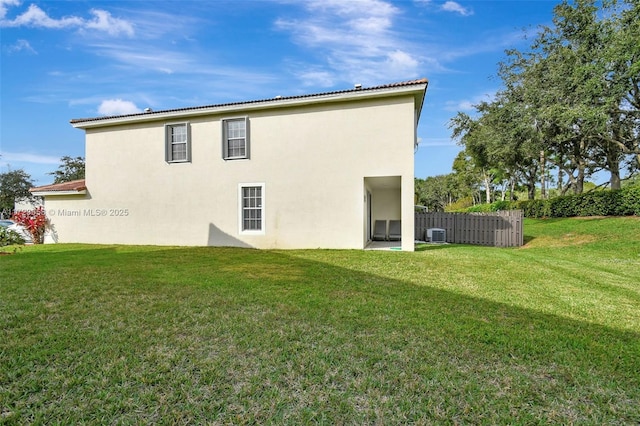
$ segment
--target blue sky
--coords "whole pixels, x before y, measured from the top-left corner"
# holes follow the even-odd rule
[[[0,100],[0,171],[23,168],[38,185],[49,184],[62,156],[84,156],[84,132],[71,127],[69,119],[139,112],[148,107],[158,110],[348,89],[358,82],[366,87],[426,77],[430,81],[418,131],[420,146],[415,158],[415,175],[422,178],[451,172],[452,163],[460,148],[451,139],[447,123],[458,111],[472,112],[472,105],[490,97],[501,87],[496,75],[497,63],[505,58],[505,48],[526,48],[525,34],[533,35],[539,25],[550,25],[555,1],[321,0],[149,1],[38,1],[0,0]]]

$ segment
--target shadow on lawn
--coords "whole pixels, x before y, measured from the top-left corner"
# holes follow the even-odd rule
[[[461,245],[446,243],[419,243],[421,244],[416,244],[415,249],[416,252],[431,251],[445,249],[452,249],[463,246]]]
[[[640,392],[640,335],[430,287],[415,284],[336,266],[320,260],[297,257],[282,251],[263,251],[232,248],[139,248],[90,246],[66,251],[26,252],[0,259],[16,288],[26,292],[39,291],[42,299],[61,297],[55,286],[39,286],[26,271],[33,262],[38,262],[38,274],[66,274],[67,294],[77,285],[79,300],[68,303],[84,303],[81,289],[90,285],[94,290],[93,297],[105,302],[99,306],[127,315],[132,335],[157,326],[133,309],[109,301],[107,291],[127,290],[129,304],[152,303],[149,294],[172,295],[176,288],[182,289],[160,314],[162,323],[179,325],[184,334],[200,333],[204,324],[191,322],[189,311],[211,306],[217,317],[210,320],[219,327],[220,321],[234,322],[243,332],[232,336],[196,336],[199,343],[212,346],[210,353],[224,354],[227,347],[214,347],[217,341],[231,340],[246,357],[268,358],[273,352],[284,355],[269,362],[269,369],[285,376],[300,363],[305,365],[282,391],[291,399],[305,382],[313,408],[327,411],[329,422],[356,422],[376,419],[393,423],[401,417],[376,418],[376,407],[396,403],[390,410],[412,410],[416,418],[451,419],[454,414],[464,423],[482,419],[578,423],[595,419],[621,422],[638,421]],[[396,253],[357,253],[356,261],[387,261]],[[347,407],[325,406],[321,401],[329,395],[343,398]],[[274,380],[266,371],[256,370],[253,379],[267,383]],[[319,257],[348,256],[348,251],[322,251]],[[216,397],[223,401],[233,397],[233,384]],[[170,346],[176,337],[159,332],[158,340]],[[269,401],[257,402],[258,394],[247,397],[268,413]],[[218,368],[231,368],[237,360],[220,358]],[[455,245],[426,245],[422,250],[455,249]],[[23,360],[26,355],[7,349],[4,357]],[[492,406],[512,406],[511,412],[496,412],[490,417]],[[125,356],[143,357],[148,348],[142,347]],[[95,362],[105,366],[112,361],[97,353]],[[107,421],[117,420],[119,413],[107,409]],[[255,412],[252,418],[259,423],[270,420]],[[3,309],[26,309],[11,301]],[[432,405],[433,401],[444,404],[439,415]],[[5,290],[0,285],[0,300],[6,300]],[[84,322],[101,321],[88,315]],[[323,383],[327,376],[336,373],[329,383]],[[139,420],[145,420],[146,410],[142,409]],[[57,328],[55,319],[46,326]],[[299,411],[293,420],[303,420]],[[20,395],[21,389],[14,389],[13,395]],[[191,363],[205,362],[193,357]],[[198,401],[198,393],[189,397]]]

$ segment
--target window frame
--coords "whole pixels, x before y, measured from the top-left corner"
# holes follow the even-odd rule
[[[249,116],[243,116],[241,117],[229,117],[221,120],[222,134],[222,157],[225,161],[230,160],[250,159],[250,141],[249,120]],[[231,122],[237,122],[242,120],[244,123],[244,155],[232,156],[229,153],[229,139],[242,139],[240,138],[228,138],[228,124]]]
[[[191,162],[191,129],[190,122],[186,122],[166,123],[164,127],[165,129],[165,161],[168,163],[186,163]],[[182,126],[185,126],[185,135],[186,139],[185,142],[181,142],[178,144],[185,144],[185,159],[173,159],[173,152],[172,148],[175,143],[172,139],[172,129]]]
[[[266,198],[265,183],[240,183],[238,186],[238,229],[240,235],[264,235],[266,231],[265,220],[265,212]],[[259,211],[260,209],[260,229],[245,229],[245,220],[244,213],[246,208],[244,204],[245,199],[243,190],[247,188],[261,188]],[[253,207],[248,207],[251,209],[258,210]]]

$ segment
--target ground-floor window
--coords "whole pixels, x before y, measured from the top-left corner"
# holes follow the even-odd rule
[[[242,184],[239,186],[240,216],[240,233],[264,233],[264,184]]]

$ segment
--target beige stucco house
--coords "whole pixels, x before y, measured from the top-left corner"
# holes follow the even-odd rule
[[[86,132],[86,180],[32,188],[32,194],[44,196],[46,210],[52,225],[49,241],[68,242],[168,245],[231,246],[262,248],[317,248],[362,249],[371,241],[374,220],[401,220],[401,249],[411,251],[414,247],[414,151],[417,139],[416,130],[427,87],[427,79],[308,95],[141,113],[119,116],[71,120],[71,125]]]

